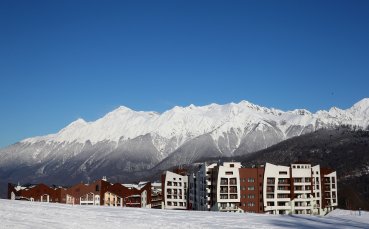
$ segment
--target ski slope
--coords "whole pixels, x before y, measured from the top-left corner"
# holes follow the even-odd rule
[[[120,208],[93,206],[74,206],[61,204],[41,203],[18,201],[13,201],[0,199],[0,228],[192,228],[301,228],[317,228],[321,229],[330,228],[357,228],[369,228],[369,213],[364,211],[360,217],[357,212],[342,210],[336,210],[325,217],[296,215],[288,216],[256,214],[232,213],[208,212],[183,211],[148,209]]]

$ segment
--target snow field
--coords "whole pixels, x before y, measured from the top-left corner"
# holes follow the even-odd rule
[[[96,206],[75,206],[60,204],[42,203],[19,201],[13,201],[0,199],[0,228],[110,228],[207,228],[319,228],[323,229],[332,228],[338,229],[339,228],[369,228],[369,213],[364,211],[360,217],[357,212],[342,210],[336,210],[324,217],[301,215],[293,215],[289,216],[256,214],[210,212],[186,211],[128,208],[119,208]]]

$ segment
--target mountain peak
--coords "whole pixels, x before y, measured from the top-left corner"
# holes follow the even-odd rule
[[[120,106],[113,111],[121,112],[124,111],[122,112],[132,111],[133,111],[133,110],[125,106],[120,105],[122,106]]]
[[[368,108],[369,108],[369,98],[363,98],[363,99],[354,104],[353,107]]]

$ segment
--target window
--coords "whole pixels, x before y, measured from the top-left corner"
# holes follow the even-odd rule
[[[248,198],[250,199],[254,199],[255,197],[255,195],[253,194],[248,194]]]
[[[255,187],[253,186],[248,186],[248,190],[255,190]]]
[[[230,189],[230,193],[237,193],[237,186],[231,186]]]
[[[225,174],[228,175],[233,175],[233,172],[231,171],[226,171]]]
[[[233,168],[234,166],[234,164],[230,164],[230,167]]]
[[[96,185],[95,190],[96,191],[100,191],[99,185]]]
[[[287,175],[287,171],[279,171],[279,174],[282,175]]]
[[[246,204],[250,207],[256,206],[255,205],[255,203],[253,202],[249,202]]]
[[[232,185],[236,185],[237,183],[237,179],[235,178],[230,178],[230,184]]]
[[[278,181],[279,184],[289,184],[290,183],[290,179],[286,178],[279,178]]]
[[[168,186],[172,186],[172,182],[170,181],[168,181],[167,184]]]
[[[255,180],[254,178],[248,178],[248,182],[252,183],[256,181]]]
[[[168,206],[172,206],[172,202],[169,202],[168,200],[167,205]]]

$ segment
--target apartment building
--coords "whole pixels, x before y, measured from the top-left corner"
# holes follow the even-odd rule
[[[162,189],[162,184],[157,182],[153,182],[155,183],[151,183],[151,208],[161,209],[163,207],[162,204],[163,200]]]
[[[205,211],[209,211],[211,208],[211,202],[212,180],[212,170],[218,165],[215,163],[209,164],[205,162],[200,164],[197,172],[193,173],[194,174],[189,175],[189,209],[196,210]]]
[[[188,177],[184,171],[178,170],[174,172],[167,171],[162,175],[162,179],[163,201],[163,209],[169,209],[184,210],[188,209]]]
[[[247,168],[239,168],[240,182],[240,207],[244,212],[253,213],[264,213],[263,196],[263,186],[264,170],[264,166],[259,167]]]
[[[319,165],[316,166],[312,166],[308,163],[301,162],[299,163],[295,163],[290,166],[282,166],[266,163],[265,167],[263,185],[263,196],[264,212],[271,214],[311,214],[322,215],[332,210],[337,206],[337,202],[336,185],[332,185],[336,180],[336,173],[332,171],[321,169]],[[322,184],[327,188],[326,195],[323,196],[328,198],[327,199],[323,199],[327,205],[321,205],[322,201],[322,193],[326,192],[322,188]],[[322,174],[321,173],[322,171],[328,171]],[[335,190],[331,188],[335,186]],[[323,181],[328,183],[321,183]]]
[[[211,189],[211,199],[210,203],[212,211],[233,212],[244,212],[240,207],[239,209],[240,197],[240,179],[239,170],[241,167],[241,163],[237,162],[224,162],[223,165],[218,165],[213,168],[211,172],[212,182]]]
[[[327,213],[333,210],[338,206],[337,185],[337,176],[336,171],[333,170],[328,168],[324,168],[322,169],[321,170],[321,194],[322,192],[321,198],[321,202],[322,206],[321,206],[323,213]]]

